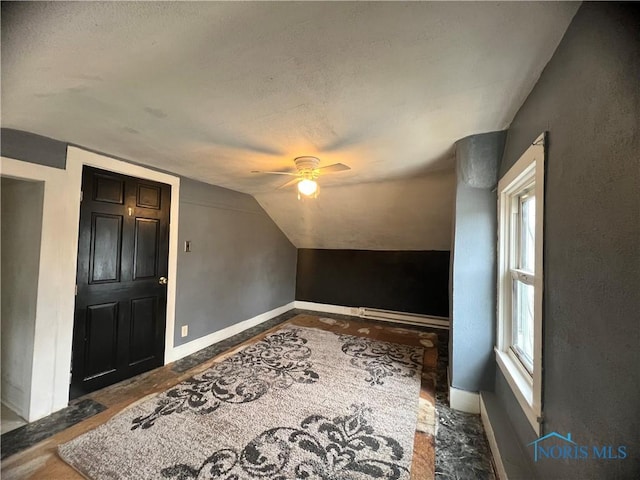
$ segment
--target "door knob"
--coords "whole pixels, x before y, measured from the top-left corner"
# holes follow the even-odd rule
[[[160,276],[158,283],[161,285],[166,285],[168,283],[168,279],[166,277],[162,276],[161,278]]]

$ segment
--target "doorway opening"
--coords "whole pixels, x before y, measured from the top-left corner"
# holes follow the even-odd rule
[[[2,433],[10,426],[19,427],[29,415],[29,407],[31,395],[32,365],[36,319],[44,194],[44,182],[31,181],[3,176],[0,180],[1,204],[0,226],[1,234],[1,284],[2,288],[1,303],[2,334],[1,339],[2,374],[1,378],[2,406]]]

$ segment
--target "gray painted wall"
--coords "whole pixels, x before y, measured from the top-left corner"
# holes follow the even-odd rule
[[[506,131],[494,132],[474,135],[466,137],[456,142],[456,171],[458,182],[473,188],[492,189],[496,186],[498,166],[503,153],[506,135]]]
[[[175,344],[179,345],[293,301],[295,297],[296,249],[268,216],[253,197],[249,195],[187,179],[181,180],[179,242],[181,249],[178,260],[178,270]],[[181,325],[189,324],[189,335],[185,338],[180,337]],[[185,253],[183,247],[186,240],[192,241],[192,253]]]
[[[554,431],[564,434],[569,432],[580,445],[627,445],[631,456],[625,460],[540,461],[533,465],[539,478],[638,478],[640,474],[640,323],[640,54],[640,17],[637,4],[584,3],[578,12],[554,55],[511,126],[500,171],[504,174],[542,130],[549,130],[545,201],[543,387],[544,434]],[[532,455],[532,448],[525,446],[535,437],[499,370],[496,376],[496,391],[512,421],[524,450]]]
[[[33,354],[42,223],[44,184],[40,182],[29,182],[4,177],[0,180],[1,200],[1,283],[2,287],[1,304],[1,344],[2,378],[1,383],[2,401],[26,419],[28,414],[32,373],[31,367]]]
[[[456,155],[457,184],[456,189],[451,290],[452,308],[452,328],[450,338],[451,385],[456,388],[471,391],[493,388],[495,370],[493,348],[495,343],[496,241],[496,193],[492,190],[496,183],[498,162],[504,147],[505,132],[492,132],[464,138],[456,143]]]
[[[494,366],[493,347],[495,343],[495,306],[496,194],[487,189],[477,189],[461,184],[457,187],[456,200],[455,233],[453,245],[452,328],[450,337],[451,385],[456,388],[476,392],[483,389],[491,389],[493,384]]]
[[[2,156],[57,168],[66,169],[66,154],[67,144],[63,142],[39,135],[28,132],[6,128],[0,129],[0,148]]]

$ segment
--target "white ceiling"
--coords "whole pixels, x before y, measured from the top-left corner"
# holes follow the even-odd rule
[[[317,155],[324,165],[341,161],[353,170],[321,178],[321,186],[387,181],[419,176],[452,167],[453,142],[468,135],[507,128],[558,44],[579,3],[412,2],[408,3],[330,2],[110,3],[12,3],[2,2],[2,125],[55,138],[256,196],[275,220],[286,213],[277,203],[265,200],[287,177],[251,175],[250,170],[281,170],[293,167],[294,156]],[[290,238],[302,236],[282,228]]]

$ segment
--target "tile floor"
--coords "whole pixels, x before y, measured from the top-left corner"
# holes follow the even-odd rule
[[[448,331],[439,330],[438,380],[436,394],[437,427],[436,442],[436,459],[435,472],[436,480],[496,480],[489,447],[481,420],[479,415],[471,414],[454,410],[449,407],[447,372],[448,362]]]
[[[19,452],[41,441],[106,409],[106,407],[90,399],[86,398],[71,402],[69,406],[37,421],[25,424],[9,432],[2,434],[0,445],[2,459]]]
[[[450,409],[448,405],[448,392],[446,374],[448,362],[448,330],[433,329],[438,334],[439,346],[438,373],[438,386],[436,394],[436,406],[438,417],[438,423],[436,439],[436,463],[435,467],[436,479],[450,480],[495,480],[489,448],[479,415],[468,414]],[[28,447],[104,409],[99,403],[92,401],[81,403],[74,403],[64,410],[31,424],[21,426],[5,435],[4,426],[4,405],[3,408],[3,434],[1,440],[3,458]],[[183,372],[286,320],[300,313],[306,313],[339,319],[351,319],[351,317],[298,310],[292,310],[271,320],[193,354],[174,363],[171,368],[176,372]]]

